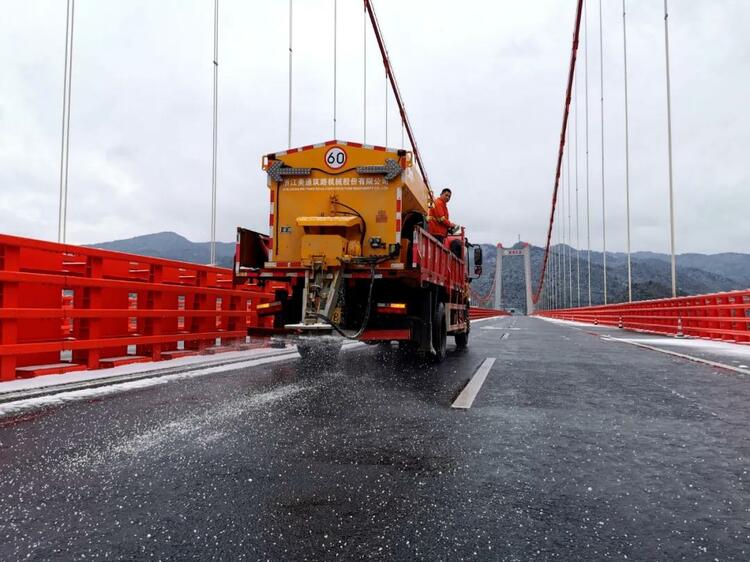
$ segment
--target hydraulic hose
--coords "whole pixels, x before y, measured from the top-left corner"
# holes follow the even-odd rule
[[[365,313],[361,326],[355,334],[351,335],[346,334],[339,326],[326,316],[320,313],[316,313],[316,317],[328,324],[338,333],[344,338],[350,340],[357,340],[364,332],[369,322],[370,312],[371,310],[373,290],[375,278],[375,266],[376,262],[373,261],[371,265],[371,274]]]

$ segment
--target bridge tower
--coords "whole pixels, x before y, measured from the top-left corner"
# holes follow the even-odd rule
[[[532,296],[531,279],[530,250],[530,245],[524,242],[522,248],[504,248],[502,244],[498,242],[495,276],[495,293],[494,308],[499,310],[502,309],[502,265],[503,257],[519,256],[523,256],[526,299],[526,312],[528,316],[534,312],[534,308]]]

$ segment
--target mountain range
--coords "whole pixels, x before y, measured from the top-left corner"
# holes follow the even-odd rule
[[[678,295],[691,295],[750,288],[750,254],[735,253],[702,254],[688,253],[676,256]],[[210,242],[193,242],[174,232],[161,232],[127,239],[95,244],[91,247],[204,264],[210,262]],[[633,301],[671,297],[671,260],[669,255],[651,252],[633,252],[631,258]],[[577,254],[574,248],[563,244],[552,247],[559,264],[565,255],[567,288],[564,297],[566,303],[578,304],[580,286],[580,304],[588,304],[588,252],[582,251]],[[503,264],[503,303],[505,308],[525,311],[525,293],[522,257],[505,257]],[[609,303],[627,301],[627,255],[619,252],[607,252],[607,299]],[[483,274],[471,283],[474,293],[480,296],[486,295],[492,287],[497,254],[495,245],[482,244],[484,257]],[[602,304],[604,299],[603,282],[603,253],[591,251],[591,304]],[[235,243],[216,242],[217,265],[231,268],[235,249]],[[536,289],[544,255],[543,248],[531,246],[532,290]],[[481,298],[475,298],[475,303],[480,304]]]

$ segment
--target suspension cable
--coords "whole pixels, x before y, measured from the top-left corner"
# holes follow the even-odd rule
[[[605,160],[604,127],[604,92],[603,69],[603,58],[602,5],[602,1],[599,0],[599,36],[600,58],[600,89],[601,135],[601,182],[602,204],[602,226],[603,248],[603,298],[605,306],[608,302],[607,293],[607,264],[606,241],[606,217],[605,194]]]
[[[218,137],[217,133],[218,119],[218,28],[219,0],[215,0],[214,13],[214,39],[213,78],[213,127],[212,150],[212,188],[211,211],[211,231],[210,254],[210,261],[211,265],[216,265],[216,225],[217,203],[217,145]]]
[[[388,147],[388,86],[387,71],[385,77],[385,144],[384,146]]]
[[[292,148],[292,79],[293,75],[292,70],[293,70],[292,63],[293,46],[292,42],[293,34],[293,29],[292,25],[293,21],[293,0],[289,0],[289,36],[288,59],[288,148]]]
[[[538,301],[544,282],[555,214],[555,209],[559,184],[566,130],[570,105],[572,85],[577,55],[581,18],[583,0],[578,0],[576,10],[575,23],[568,75],[568,81],[566,91],[562,124],[555,177],[550,216],[547,233],[547,237],[539,284],[533,298],[534,304]]]
[[[588,59],[589,29],[587,23],[587,10],[588,2],[586,1],[584,13],[585,41],[584,45],[585,57],[585,145],[586,167],[586,210],[587,232],[587,251],[588,287],[588,305],[592,306],[591,265],[591,242],[590,219],[590,170],[589,166],[590,162],[589,153],[589,97],[588,93],[589,87]]]
[[[67,4],[66,15],[65,60],[63,98],[63,105],[61,143],[60,186],[58,217],[58,243],[66,243],[67,219],[69,144],[70,132],[70,114],[72,79],[73,40],[74,14],[75,0],[68,0]]]
[[[623,50],[624,72],[624,107],[625,129],[625,176],[626,198],[626,239],[628,286],[628,302],[632,302],[632,281],[631,258],[631,232],[630,209],[629,168],[629,131],[628,108],[628,80],[627,57],[626,8],[626,0],[622,0],[623,10]]]
[[[566,205],[568,224],[568,245],[566,249],[568,256],[568,293],[569,297],[568,302],[568,307],[572,309],[573,303],[572,263],[572,241],[571,200],[571,181],[570,158],[570,129],[569,127],[567,132],[566,155],[567,161],[566,166],[567,182],[566,180],[567,190]]]
[[[576,284],[578,297],[577,302],[577,306],[581,306],[581,232],[579,228],[579,222],[580,208],[578,205],[578,73],[576,72],[575,78],[573,98],[575,102],[574,111],[575,109],[575,135],[576,139],[575,143],[576,165]]]
[[[365,2],[365,7],[363,15],[363,143],[366,144],[367,126],[367,8]]]
[[[559,226],[558,251],[560,258],[559,276],[560,292],[560,308],[565,308],[565,304],[567,299],[567,289],[565,281],[566,262],[565,243],[565,206],[566,202],[565,191],[565,165],[563,160],[563,166],[561,169],[561,204],[558,208],[557,218]]]
[[[333,70],[333,139],[336,139],[337,129],[337,0],[334,0],[333,38],[333,63],[334,61]]]
[[[563,169],[566,175],[563,184],[563,204],[561,207],[561,224],[563,232],[563,244],[562,248],[563,254],[563,276],[562,276],[564,300],[563,301],[563,306],[566,307],[568,302],[571,297],[567,282],[568,270],[570,266],[570,254],[568,250],[570,245],[570,232],[566,224],[566,216],[569,211],[570,206],[569,193],[569,159],[564,165]],[[569,154],[568,147],[569,140],[569,136],[566,132],[566,141],[565,152],[566,158]]]
[[[674,299],[677,295],[676,266],[675,241],[674,208],[673,173],[672,142],[671,92],[670,73],[668,21],[668,9],[667,0],[664,0],[665,53],[666,59],[666,83],[667,105],[668,145],[669,187],[670,238],[672,295]]]

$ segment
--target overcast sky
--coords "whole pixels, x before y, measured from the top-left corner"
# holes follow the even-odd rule
[[[504,1],[374,0],[394,67],[433,187],[452,187],[451,217],[468,227],[473,241],[513,243],[519,238],[541,245],[546,233],[575,7],[575,0]],[[170,229],[199,242],[210,238],[213,0],[77,0],[76,7],[71,130],[68,241],[87,244]],[[679,0],[670,3],[677,252],[747,251],[750,238],[750,111],[750,1]],[[56,240],[65,34],[65,0],[0,0],[0,233]],[[218,239],[232,241],[236,225],[267,230],[267,196],[260,155],[287,148],[288,3],[284,0],[220,0],[218,195]],[[628,45],[631,157],[632,244],[635,250],[668,251],[667,147],[663,5],[660,0],[628,0]],[[293,145],[300,146],[333,138],[333,0],[294,0]],[[624,250],[625,224],[622,1],[603,0],[604,131],[607,249]],[[339,0],[338,139],[363,141],[363,17],[361,0]],[[601,250],[601,143],[598,2],[589,0],[589,177],[592,248]],[[385,77],[373,36],[368,30],[367,143],[385,144]],[[584,40],[581,45],[578,79],[578,176],[581,246],[585,248],[585,213]],[[393,97],[389,98],[388,146],[400,146],[401,134]],[[571,191],[575,193],[575,150],[571,154]],[[574,112],[570,144],[576,144]]]

